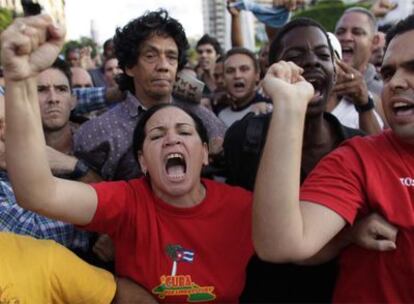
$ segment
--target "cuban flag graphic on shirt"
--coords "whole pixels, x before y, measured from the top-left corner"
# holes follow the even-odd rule
[[[177,271],[177,267],[179,262],[183,262],[192,263],[194,260],[195,254],[193,250],[186,249],[179,245],[173,244],[168,244],[165,249],[166,249],[166,253],[173,262],[173,268],[172,266],[171,276],[175,276]]]
[[[194,252],[191,250],[186,249],[182,248],[182,249],[177,250],[177,261],[181,261],[185,262],[192,263],[194,259]]]

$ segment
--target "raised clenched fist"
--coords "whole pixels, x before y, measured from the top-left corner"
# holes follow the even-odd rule
[[[38,15],[36,16],[22,18],[18,18],[0,35],[1,49],[1,55],[5,78],[11,80],[22,80],[36,75],[43,70],[51,66],[58,55],[64,43],[65,31],[64,27],[55,25],[51,17],[47,15]]]

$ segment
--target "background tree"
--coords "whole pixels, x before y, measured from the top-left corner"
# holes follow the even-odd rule
[[[345,5],[342,0],[325,0],[323,1],[319,1],[314,5],[309,7],[305,10],[298,11],[293,18],[305,17],[313,19],[317,21],[323,25],[327,31],[334,32],[336,23],[345,10],[353,6],[360,6],[364,7],[368,9],[371,7],[371,1],[361,1],[357,3]]]
[[[4,8],[0,8],[0,32],[1,32],[11,23],[13,19],[13,15],[12,11]]]

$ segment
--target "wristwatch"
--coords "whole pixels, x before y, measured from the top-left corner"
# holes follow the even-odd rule
[[[361,105],[354,104],[355,108],[358,113],[361,113],[369,111],[375,108],[374,102],[371,94],[369,92],[368,97],[368,102],[366,103],[367,104]]]
[[[74,169],[68,176],[69,179],[78,179],[86,175],[89,170],[89,166],[83,161],[81,159],[77,159],[79,160],[77,161]]]

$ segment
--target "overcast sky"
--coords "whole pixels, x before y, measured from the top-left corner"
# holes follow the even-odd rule
[[[203,34],[202,7],[201,0],[66,0],[67,35],[67,39],[77,39],[81,36],[90,36],[90,25],[92,20],[98,30],[98,40],[102,43],[108,38],[113,36],[116,27],[125,25],[130,20],[139,16],[147,10],[154,10],[161,7],[166,9],[172,16],[180,21],[184,27],[188,37],[194,37],[198,38]]]

